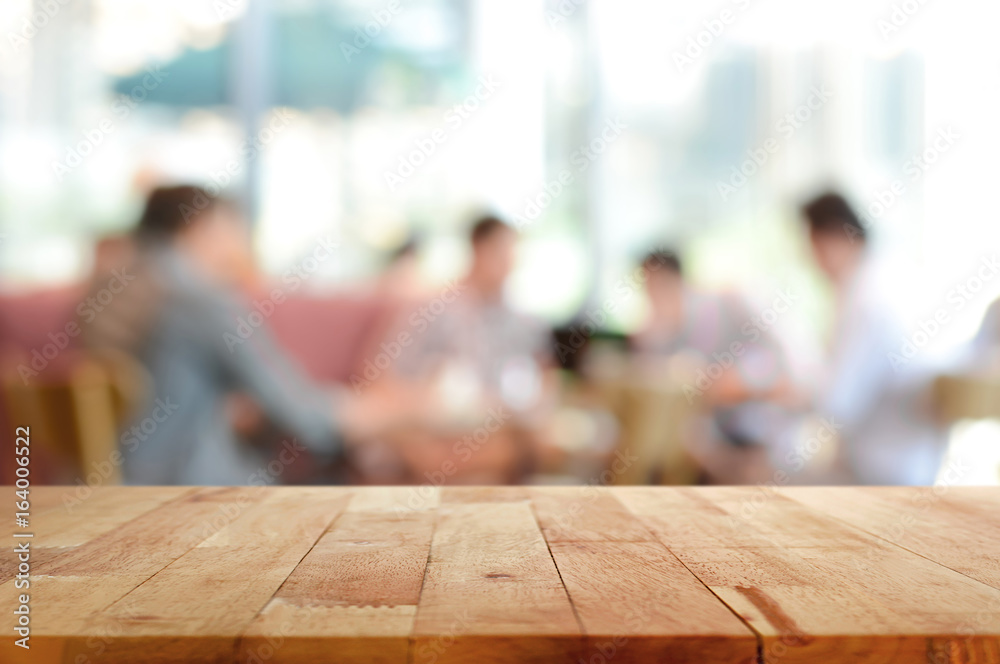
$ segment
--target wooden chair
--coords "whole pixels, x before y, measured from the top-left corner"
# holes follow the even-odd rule
[[[682,383],[668,363],[639,366],[629,362],[612,372],[604,374],[597,379],[601,400],[618,418],[621,428],[618,446],[619,456],[628,459],[638,459],[614,469],[614,485],[687,485],[696,483],[701,471],[688,452],[688,439],[699,411],[696,404],[689,404],[682,390]]]
[[[85,481],[96,470],[103,484],[121,484],[121,463],[114,463],[119,427],[132,412],[142,392],[143,372],[134,361],[120,354],[93,354],[67,351],[67,355],[58,367],[25,381],[17,371],[18,362],[6,362],[3,374],[3,392],[8,417],[14,426],[31,426],[32,442],[43,446]]]
[[[1000,418],[1000,375],[945,375],[937,377],[933,385],[933,399],[939,416],[945,423],[952,423],[962,419],[979,419]]]

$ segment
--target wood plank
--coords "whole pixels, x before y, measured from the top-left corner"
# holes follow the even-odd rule
[[[130,487],[127,500],[123,500],[120,490],[99,489],[81,502],[71,502],[31,519],[35,545],[41,547],[76,547],[113,530],[125,523],[184,495],[193,494],[196,490],[190,487]]]
[[[942,497],[945,502],[952,502],[979,514],[984,518],[991,521],[995,520],[997,513],[996,508],[1000,508],[1000,493],[995,486],[946,486]],[[930,492],[939,493],[939,487],[930,488]]]
[[[414,627],[413,662],[456,662],[511,663],[518,662],[577,662],[582,642],[582,633],[563,585],[529,505],[523,501],[441,505],[438,511],[438,519]]]
[[[40,566],[36,573],[57,576],[114,576],[135,574],[151,576],[192,548],[225,526],[249,507],[262,499],[266,495],[261,488],[214,488],[200,490],[171,501],[128,522],[123,526],[90,540],[49,564]]]
[[[621,664],[667,661],[676,664],[711,662],[755,663],[757,654],[757,639],[754,633],[716,597],[659,542],[550,542],[552,554],[586,634],[582,660],[587,661],[612,661]]]
[[[997,491],[987,492],[951,487],[861,487],[847,492],[825,487],[782,488],[781,494],[819,511],[1000,590],[1000,529],[1000,503],[993,504],[985,494],[997,495]]]
[[[673,488],[652,492],[646,487],[615,487],[614,492],[615,497],[642,520],[647,527],[663,542],[669,547],[674,542],[681,544],[686,548],[735,548],[776,546],[776,543],[752,529],[742,527],[741,516],[732,514],[700,494],[702,489]]]
[[[101,487],[97,488],[85,500],[65,502],[63,497],[72,496],[70,487],[45,487],[49,508],[37,514],[32,504],[30,527],[26,532],[31,532],[32,566],[36,569],[44,563],[49,563],[81,544],[85,543],[118,527],[124,523],[169,501],[195,490],[187,487],[134,487],[128,501],[122,501],[120,491]],[[0,551],[0,584],[14,578],[18,564],[17,554],[11,550]]]
[[[262,500],[236,513],[227,513],[231,521],[91,620],[89,629],[111,634],[122,626],[126,634],[112,640],[102,654],[101,662],[181,662],[213,663],[231,661],[241,634],[331,523],[346,506],[351,496],[346,490],[330,488],[245,489],[263,496]],[[85,655],[89,648],[85,638],[69,640],[67,655]]]
[[[118,486],[101,486],[89,487],[85,486],[30,486],[28,497],[31,504],[30,510],[33,517],[37,517],[47,512],[61,508],[65,509],[67,503],[82,497],[96,496],[101,494],[112,495],[117,495]],[[14,492],[15,488],[11,487],[9,491]]]
[[[410,664],[461,662],[753,662],[758,647],[767,663],[815,662],[1000,664],[1000,602],[996,551],[1000,550],[1000,491],[988,488],[617,488],[585,487],[159,488],[103,487],[70,512],[60,500],[69,487],[44,491],[32,522],[36,543],[32,583],[32,650],[15,649],[11,639],[0,640],[0,662],[314,662]],[[0,584],[0,611],[11,615],[17,593],[11,582]]]
[[[401,486],[397,487],[366,487],[362,490],[355,493],[347,511],[366,512],[391,512],[395,514],[403,514],[416,511],[434,511],[440,503],[441,497],[441,492],[439,488],[431,486]]]
[[[19,553],[10,548],[0,551],[0,587],[5,583],[15,578],[18,573],[20,564]],[[52,561],[69,550],[62,548],[36,548],[32,545],[30,556],[30,564],[32,568],[38,565]]]
[[[301,598],[290,599],[283,597],[270,601],[241,640],[236,662],[254,662],[308,664],[403,664],[407,662],[408,644],[416,610],[415,605],[379,606],[360,606],[324,605]]]
[[[90,642],[83,654],[93,657],[95,651],[102,651],[111,632],[101,630],[95,631],[90,617],[104,610],[210,535],[210,526],[220,513],[238,511],[243,501],[254,497],[251,489],[205,489],[183,493],[155,508],[46,562],[41,562],[32,568],[31,597],[33,602],[31,653],[48,652],[61,659],[69,641],[75,636],[85,636]],[[18,594],[12,580],[0,586],[0,611],[11,612]],[[131,488],[117,487],[110,495],[118,495],[118,501],[105,507],[110,511],[129,512]],[[0,661],[22,661],[24,651],[7,640],[0,640]],[[87,500],[81,510],[101,509],[102,502],[94,497],[94,504]],[[39,536],[59,537],[58,531],[45,529]],[[76,534],[83,536],[86,526]]]
[[[363,490],[300,563],[240,640],[240,661],[249,661],[255,656],[273,663],[334,661],[344,664],[369,662],[405,664],[433,532],[435,516],[433,510],[396,511],[400,505],[413,506],[407,491],[380,488]],[[437,505],[436,488],[426,502]]]
[[[119,576],[33,576],[30,581],[31,634],[29,651],[15,646],[12,637],[0,639],[0,662],[7,664],[28,664],[74,662],[67,654],[67,641],[77,634],[85,640],[86,648],[76,650],[83,658],[81,662],[98,661],[110,641],[121,636],[121,626],[111,626],[107,629],[95,629],[91,620],[92,614],[108,607],[149,578],[145,575],[123,574]],[[12,580],[0,587],[0,609],[5,617],[12,615],[19,591],[14,588]]]
[[[637,542],[657,540],[643,523],[626,509],[607,488],[584,485],[584,487],[531,487],[529,494],[540,526],[547,542],[606,541]]]
[[[900,548],[888,544],[776,493],[761,501],[752,498],[759,489],[745,488],[706,491],[626,492],[618,497],[634,512],[644,518],[682,562],[731,607],[762,637],[765,661],[798,662],[824,661],[881,662],[927,662],[928,652],[946,650],[967,657],[982,657],[1000,644],[1000,615],[987,616],[970,638],[963,629],[973,608],[988,606],[995,590]],[[665,521],[665,514],[679,514],[689,532],[683,538]],[[718,543],[730,532],[740,544],[723,546]],[[918,579],[922,592],[913,592]],[[762,540],[764,545],[747,545]]]
[[[500,502],[515,502],[528,500],[530,488],[522,486],[446,486],[441,488],[441,503],[477,503]]]

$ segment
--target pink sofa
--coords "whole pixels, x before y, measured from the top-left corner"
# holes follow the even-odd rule
[[[392,309],[387,303],[362,295],[339,295],[330,297],[298,296],[287,299],[277,306],[267,322],[277,341],[311,378],[322,383],[348,383],[352,373],[362,366],[367,353],[377,346],[392,315]],[[0,360],[4,361],[8,371],[24,358],[30,359],[32,351],[39,350],[51,342],[50,334],[58,335],[71,322],[81,323],[75,311],[87,291],[82,285],[67,288],[0,294]],[[33,460],[33,471],[40,482],[58,480],[59,476],[51,467],[55,462],[40,457]],[[0,392],[0,425],[5,432],[17,424]],[[0,481],[10,482],[12,477],[11,454],[3,454],[0,460]],[[72,353],[62,353],[49,364],[48,370],[58,370],[61,359],[72,357]],[[80,337],[69,339],[69,348],[79,348]]]

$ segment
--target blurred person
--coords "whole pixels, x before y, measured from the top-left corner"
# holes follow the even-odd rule
[[[518,233],[497,217],[485,216],[474,223],[469,238],[473,258],[465,277],[446,286],[438,295],[405,315],[401,330],[390,342],[405,339],[392,363],[391,379],[410,396],[397,396],[400,407],[426,411],[428,415],[421,430],[414,430],[397,441],[397,448],[418,481],[449,460],[455,464],[452,482],[503,483],[517,481],[533,462],[535,451],[530,433],[540,412],[549,404],[552,380],[550,331],[541,322],[514,310],[505,299],[505,285],[513,269]],[[451,432],[474,426],[492,412],[503,425],[490,428],[488,440],[471,454],[453,442]]]
[[[513,268],[518,235],[514,229],[496,217],[488,216],[480,219],[473,225],[469,238],[472,260],[466,275],[439,298],[439,306],[428,309],[422,319],[427,325],[416,325],[413,344],[395,365],[398,374],[407,377],[427,377],[444,373],[447,380],[462,384],[472,392],[465,395],[505,403],[518,410],[528,410],[541,396],[541,371],[552,365],[549,330],[540,321],[516,311],[506,301],[504,289]]]
[[[240,442],[234,430],[233,409],[241,410],[239,394],[248,396],[271,421],[296,437],[298,443],[319,454],[334,455],[341,447],[336,414],[346,418],[334,399],[310,385],[279,350],[263,326],[241,334],[238,321],[253,320],[237,289],[245,270],[249,229],[235,206],[194,186],[158,187],[151,192],[134,234],[135,259],[123,272],[130,282],[97,314],[88,328],[88,344],[94,349],[111,348],[125,351],[137,358],[149,374],[145,403],[120,436],[126,482],[133,484],[180,484],[203,485],[244,484],[270,460],[265,452]]]
[[[856,483],[871,485],[929,485],[934,482],[945,451],[945,436],[929,414],[929,383],[932,376],[918,359],[894,368],[889,356],[899,352],[899,343],[906,335],[887,288],[883,284],[869,247],[869,234],[843,196],[836,193],[825,193],[805,204],[801,211],[807,223],[812,252],[818,266],[833,286],[836,300],[836,318],[826,371],[818,399],[818,411],[838,427],[847,469]]]
[[[638,355],[677,356],[693,365],[689,384],[683,388],[689,404],[694,408],[698,400],[711,412],[704,431],[691,442],[691,454],[702,466],[710,483],[741,484],[767,480],[770,474],[770,447],[787,435],[791,417],[783,402],[791,389],[784,351],[766,325],[756,323],[748,306],[737,295],[701,292],[691,287],[683,277],[680,259],[674,251],[664,250],[649,253],[640,264],[647,274],[645,284],[650,314],[644,326],[631,337],[631,346]],[[788,308],[789,302],[774,305]]]

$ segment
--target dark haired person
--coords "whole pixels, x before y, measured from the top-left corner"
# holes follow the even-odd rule
[[[412,348],[398,364],[400,373],[415,375],[429,375],[442,368],[458,368],[476,383],[476,389],[503,399],[513,404],[530,401],[532,390],[512,387],[510,376],[527,362],[550,361],[548,331],[539,322],[513,309],[507,302],[504,289],[513,268],[518,235],[515,230],[496,217],[486,216],[474,223],[469,236],[472,259],[465,276],[454,286],[454,299],[428,312],[426,329],[421,325]]]
[[[822,382],[818,409],[837,427],[847,468],[856,483],[886,485],[928,485],[934,483],[945,449],[944,436],[929,415],[927,388],[930,377],[919,357],[902,363],[899,359],[900,341],[906,336],[887,288],[883,285],[870,253],[868,232],[844,197],[836,193],[825,193],[808,202],[801,210],[808,227],[810,246],[819,269],[830,282],[836,295],[837,312],[827,372]]]
[[[550,384],[551,348],[549,331],[542,323],[512,308],[505,297],[505,287],[514,265],[518,234],[513,228],[494,216],[485,216],[474,222],[468,235],[472,261],[464,277],[440,290],[436,296],[405,316],[399,334],[390,336],[390,341],[405,337],[406,344],[392,364],[393,377],[410,391],[436,405],[425,410],[457,422],[480,424],[489,420],[489,437],[484,441],[477,439],[467,446],[453,434],[439,436],[432,431],[416,443],[417,434],[397,448],[409,456],[410,481],[425,481],[445,463],[453,469],[449,482],[494,484],[516,482],[533,451],[516,430],[546,402]]]
[[[245,265],[249,234],[237,207],[194,186],[158,187],[149,196],[134,235],[135,259],[126,271],[133,279],[94,319],[87,332],[93,348],[116,348],[135,356],[149,373],[146,403],[120,436],[125,481],[134,484],[238,485],[253,482],[270,461],[267,454],[237,440],[227,410],[229,396],[236,394],[248,395],[274,424],[297,438],[295,443],[318,453],[333,454],[340,448],[334,397],[316,389],[305,380],[274,343],[263,325],[240,344],[226,341],[238,337],[237,322],[250,314],[233,285]]]
[[[689,452],[701,465],[709,482],[724,484],[743,484],[765,481],[771,476],[770,449],[787,434],[791,419],[785,408],[778,404],[790,386],[784,350],[771,333],[768,326],[755,318],[744,300],[735,294],[702,292],[689,286],[684,279],[679,258],[674,251],[664,250],[649,253],[641,263],[647,274],[645,284],[649,313],[646,323],[631,339],[632,346],[640,355],[685,356],[699,368],[693,381],[682,389],[692,407],[698,402],[709,409],[711,414]],[[776,307],[787,308],[791,303],[778,301]]]

